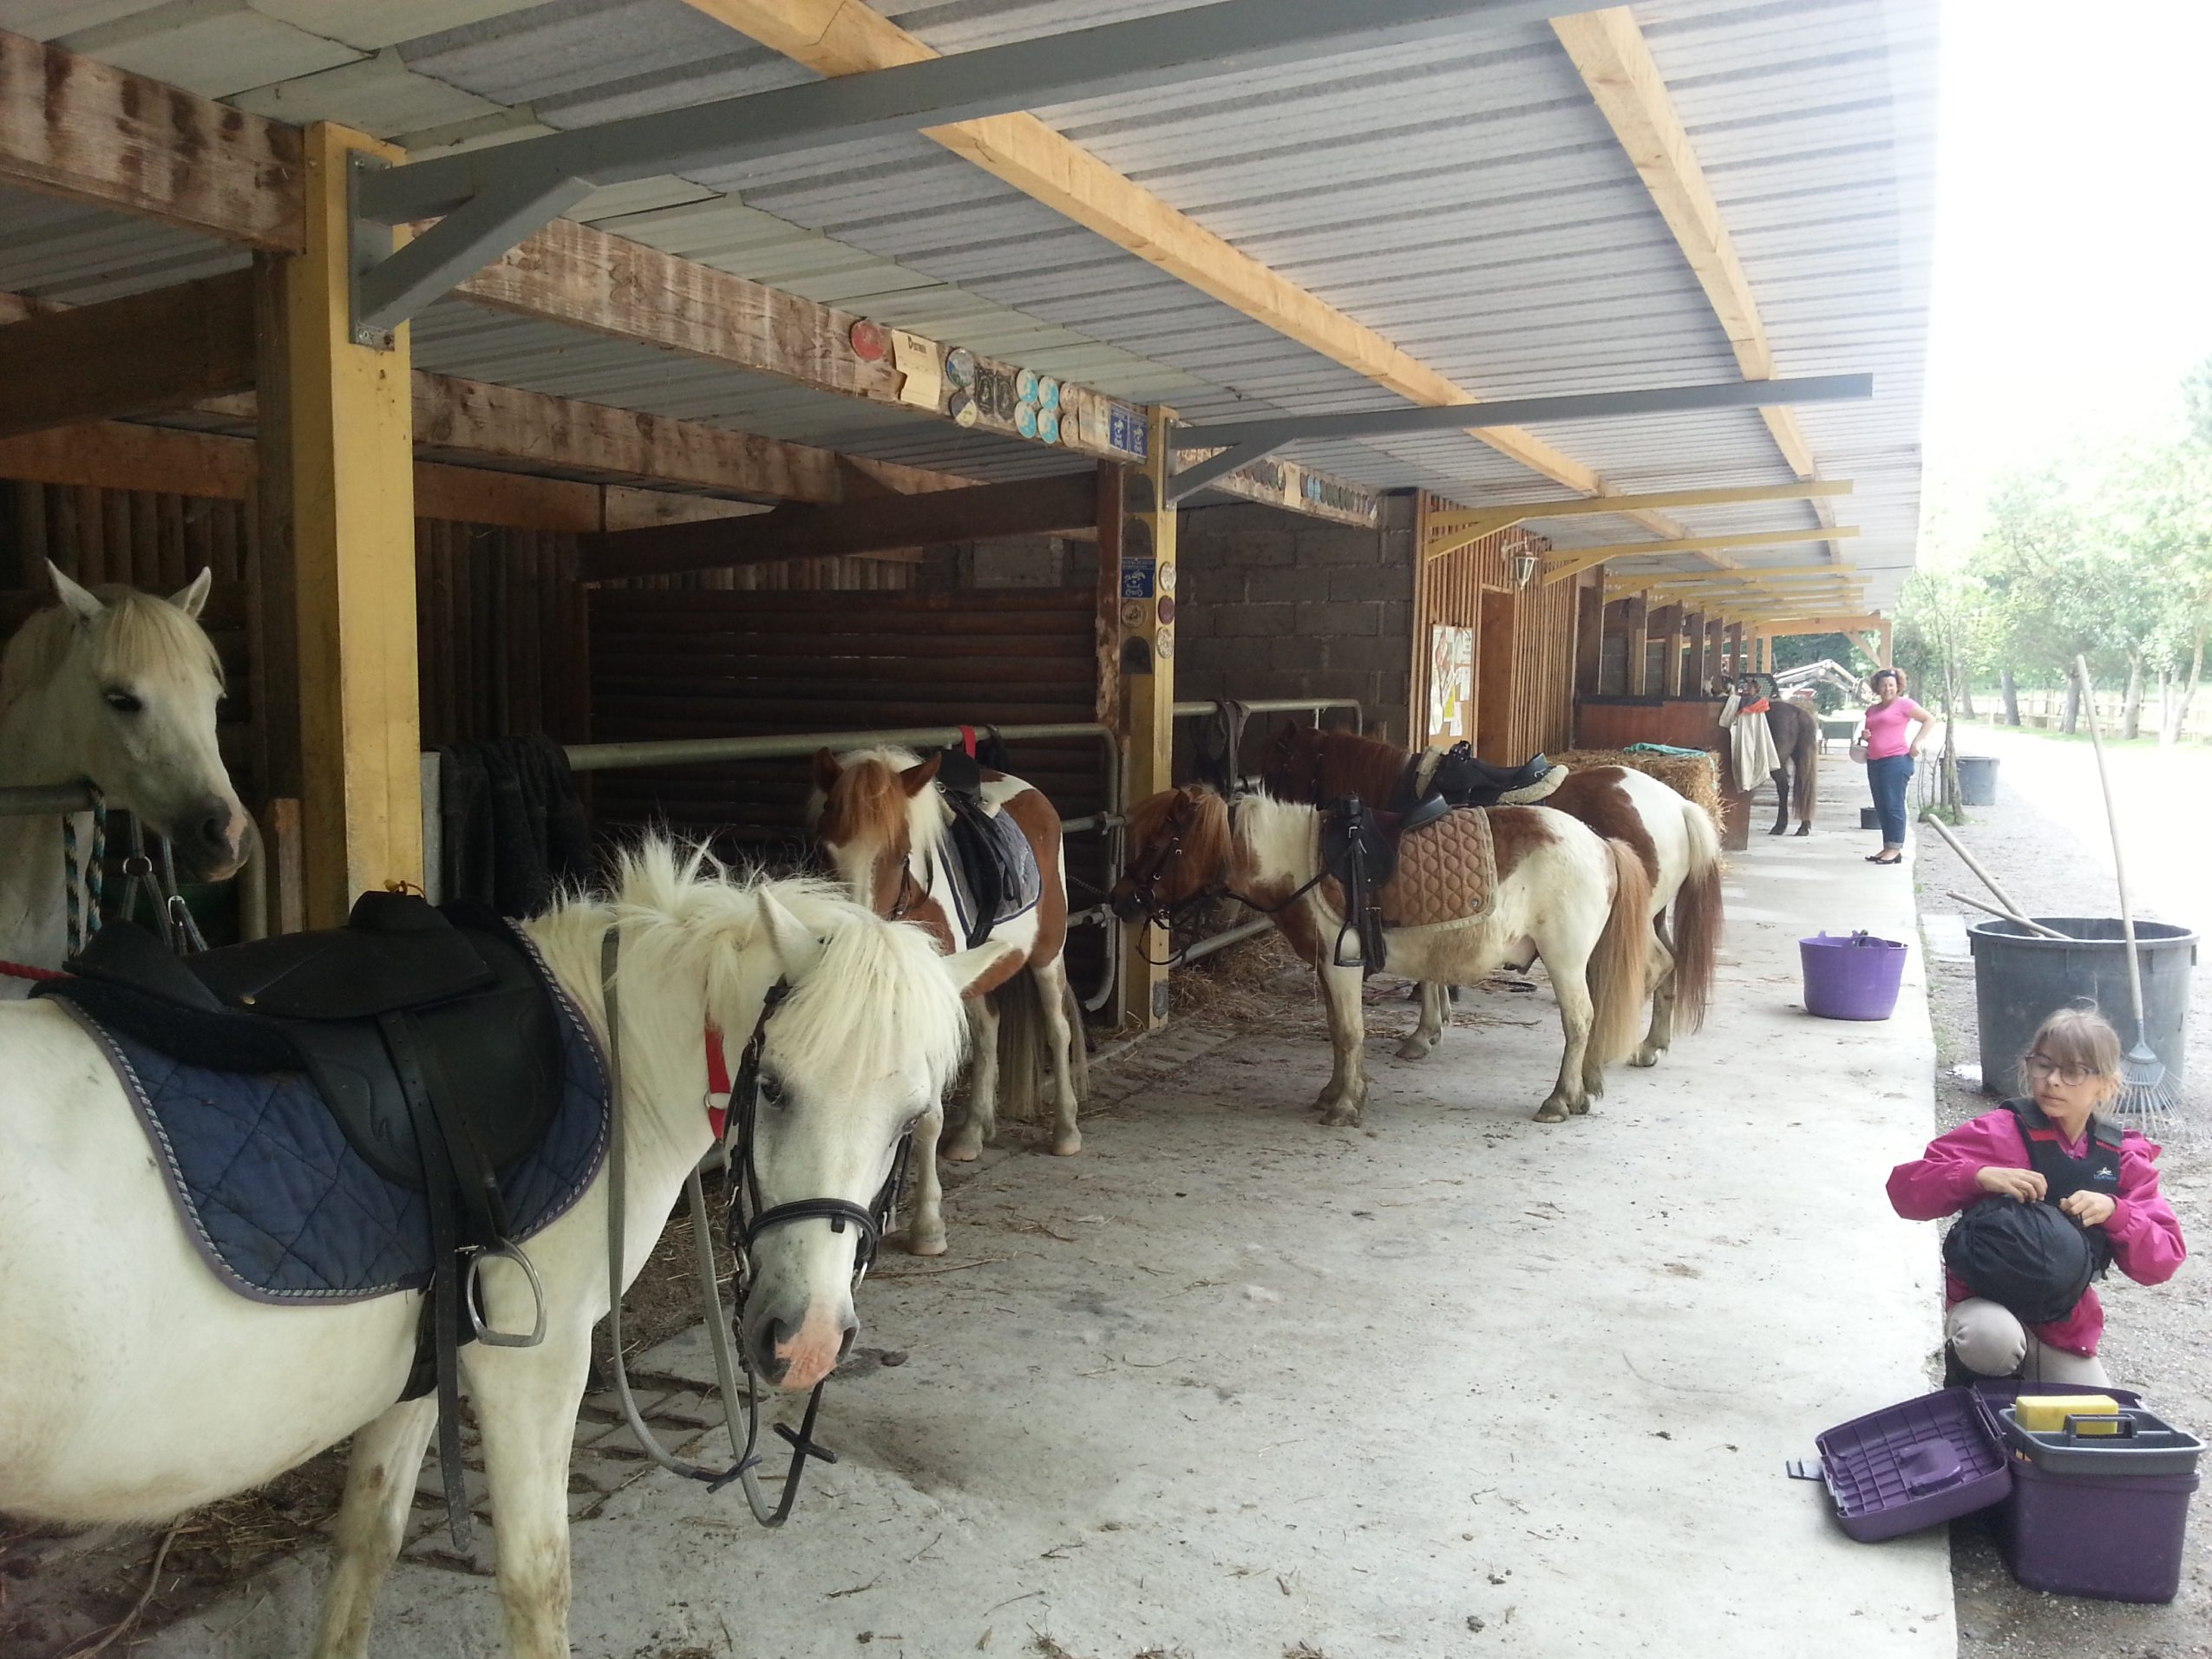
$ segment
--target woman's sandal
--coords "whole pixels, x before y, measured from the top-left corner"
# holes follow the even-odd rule
[[[1895,856],[1885,856],[1879,853],[1875,855],[1868,855],[1865,861],[1875,865],[1886,866],[1897,865],[1902,863],[1901,853]]]

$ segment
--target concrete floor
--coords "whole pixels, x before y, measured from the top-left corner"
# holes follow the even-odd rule
[[[833,1383],[821,1432],[845,1460],[815,1474],[788,1530],[758,1533],[741,1503],[657,1474],[636,1480],[576,1531],[575,1651],[599,1659],[1057,1653],[1104,1659],[1187,1650],[1195,1659],[1450,1655],[1948,1656],[1956,1649],[1945,1535],[1857,1546],[1829,1519],[1821,1488],[1783,1478],[1823,1427],[1921,1390],[1936,1334],[1934,1239],[1889,1214],[1882,1179],[1930,1136],[1932,1055],[1908,874],[1862,864],[1854,768],[1831,767],[1823,829],[1809,840],[1757,839],[1727,884],[1731,918],[1716,1016],[1652,1072],[1620,1071],[1590,1117],[1556,1127],[1529,1121],[1557,1061],[1549,995],[1471,994],[1436,1056],[1406,1064],[1370,1042],[1374,1090],[1365,1131],[1324,1131],[1306,1109],[1328,1067],[1318,1018],[1233,1042],[1188,1029],[1139,1047],[1124,1064],[1153,1079],[1091,1124],[1081,1159],[998,1153],[948,1199],[952,1254],[933,1264],[893,1256],[861,1297],[862,1361],[897,1349],[912,1356]],[[321,1562],[311,1553],[135,1649],[150,1659],[286,1659],[305,1651]],[[450,1567],[403,1561],[383,1595],[378,1659],[435,1659],[499,1651],[492,1585]],[[1821,927],[1915,941],[1897,1016],[1866,1026],[1814,1021],[1802,1012],[1796,939]],[[646,1369],[704,1379],[704,1350],[689,1338],[651,1357]],[[1375,1011],[1391,1033],[1411,1018],[1395,1001]]]

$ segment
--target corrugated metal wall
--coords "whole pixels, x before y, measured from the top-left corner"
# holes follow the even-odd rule
[[[1474,633],[1473,689],[1476,707],[1469,728],[1485,759],[1502,763],[1572,744],[1577,589],[1569,581],[1515,589],[1509,561],[1520,551],[1544,552],[1549,544],[1515,528],[1497,532],[1459,551],[1432,558],[1422,554],[1413,644],[1417,682],[1413,699],[1413,723],[1427,737],[1430,693],[1431,629],[1465,629]],[[1434,537],[1430,519],[1453,505],[1423,493],[1416,545],[1424,549]],[[1509,663],[1495,660],[1501,641],[1510,653]]]

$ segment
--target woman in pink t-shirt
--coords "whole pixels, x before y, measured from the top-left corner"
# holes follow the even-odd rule
[[[1877,669],[1870,683],[1876,700],[1864,715],[1868,781],[1883,839],[1881,851],[1867,860],[1880,865],[1901,864],[1905,836],[1907,789],[1925,730],[1934,716],[1903,694],[1903,676],[1893,668]]]

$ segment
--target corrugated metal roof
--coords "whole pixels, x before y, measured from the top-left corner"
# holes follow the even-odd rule
[[[1735,379],[1727,339],[1635,171],[1548,28],[1521,25],[1416,48],[1337,54],[1246,76],[1038,111],[1039,117],[1229,242],[1485,397]],[[1934,0],[1642,0],[1635,10],[1731,230],[1784,376],[1867,369],[1878,377],[1872,404],[1806,407],[1799,419],[1824,473],[1858,480],[1837,516],[1865,532],[1842,550],[1889,604],[1914,544],[1932,187]],[[622,186],[578,210],[615,233],[1137,401],[1169,402],[1189,415],[1391,407],[1398,400],[1368,379],[1209,298],[919,136],[817,149],[757,167]],[[330,114],[422,147],[573,127],[806,81],[811,74],[678,0],[249,0],[157,7],[140,0],[0,0],[0,21],[289,119]],[[425,365],[995,478],[1059,468],[1063,460],[906,415],[447,304],[417,330]],[[223,252],[173,232],[0,195],[0,284],[79,299],[197,273]],[[1747,412],[1564,426],[1541,434],[1625,491],[1786,480],[1790,475],[1758,418]],[[1295,458],[1385,487],[1421,487],[1465,502],[1542,500],[1561,489],[1469,435],[1305,446]],[[955,0],[879,8],[943,52],[1194,5],[1200,0]],[[1813,524],[1806,505],[1679,512],[1694,533]],[[1626,541],[1646,533],[1620,519],[1580,518],[1539,525],[1562,546]],[[1745,552],[1745,564],[1786,565],[1824,557],[1812,546]]]

